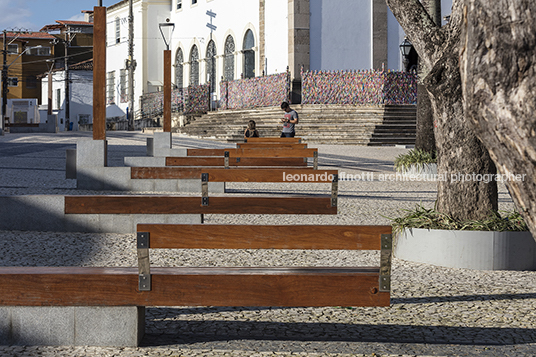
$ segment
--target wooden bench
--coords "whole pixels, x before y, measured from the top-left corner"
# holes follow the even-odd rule
[[[131,167],[131,179],[201,179],[201,186],[202,196],[208,200],[208,182],[262,182],[281,183],[285,182],[302,183],[331,183],[331,194],[332,206],[337,206],[338,184],[338,170],[312,170],[311,168],[295,169],[287,169],[271,168],[273,169],[250,168],[246,169],[242,168],[230,169],[206,168],[164,167]]]
[[[291,143],[269,142],[265,142],[251,143],[247,142],[249,143],[237,143],[236,146],[238,148],[277,148],[294,149],[307,148],[307,144],[303,143]]]
[[[253,196],[215,196],[210,198],[210,204],[206,204],[202,197],[188,196],[158,196],[136,195],[103,195],[81,196],[65,196],[65,214],[210,214],[333,214],[337,214],[337,207],[332,205],[331,197],[306,197],[300,196],[286,197],[265,196],[261,197]]]
[[[391,226],[262,226],[206,225],[152,225],[144,224],[138,226],[138,267],[0,267],[0,286],[4,287],[0,296],[0,305],[5,306],[390,306],[390,286]],[[149,267],[149,250],[158,248],[188,249],[338,249],[381,250],[380,267]]]
[[[165,162],[165,166],[206,167],[307,167],[307,162],[302,158],[242,158],[239,160],[228,160],[228,158],[215,156],[213,157],[188,157],[166,157]]]
[[[139,292],[164,292],[167,287],[161,285],[161,269],[167,269],[174,272],[177,285],[182,285],[180,295],[180,305],[209,306],[390,306],[390,284],[392,239],[390,226],[349,226],[287,225],[271,226],[243,225],[193,225],[139,224],[137,230]],[[380,250],[380,262],[378,267],[217,267],[195,268],[150,268],[149,249],[169,249],[318,249],[341,250]]]
[[[239,164],[244,159],[278,159],[301,158],[306,162],[307,158],[313,158],[313,166],[316,170],[318,166],[318,149],[314,148],[282,148],[277,147],[273,148],[247,148],[225,149],[187,149],[187,155],[190,156],[208,157],[213,156],[223,156],[224,160],[224,166],[228,167],[232,164]],[[175,157],[173,159],[166,158],[166,165],[169,167],[167,159],[174,163],[178,162]],[[173,164],[174,167],[179,165]]]
[[[247,139],[247,143],[258,143],[262,142],[267,143],[301,143],[302,139],[299,137],[295,137],[291,138],[287,137],[282,138],[280,137],[253,137]]]

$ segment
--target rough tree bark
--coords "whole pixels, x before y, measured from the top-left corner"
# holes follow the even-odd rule
[[[532,0],[464,0],[464,15],[462,45],[460,50],[465,110],[472,126],[478,136],[488,149],[501,174],[512,175],[524,175],[521,180],[507,180],[507,186],[520,212],[525,219],[533,236],[536,240],[536,60],[536,3]]]
[[[461,79],[458,60],[462,17],[461,0],[454,0],[451,21],[443,27],[436,26],[419,0],[385,0],[417,51],[420,60],[429,72],[424,81],[425,86],[429,93],[434,116],[434,127],[438,157],[438,170],[441,177],[446,179],[438,182],[437,210],[450,215],[457,219],[482,219],[498,209],[497,185],[495,181],[487,183],[473,175],[496,174],[496,169],[485,148],[473,132],[472,128],[465,118],[462,101]]]
[[[428,92],[423,83],[423,79],[426,75],[428,69],[423,67],[419,60],[418,71],[417,98],[416,129],[415,149],[422,150],[431,153],[436,151],[433,120],[433,114]],[[427,11],[433,22],[437,25],[441,24],[441,0],[423,0],[422,3]]]

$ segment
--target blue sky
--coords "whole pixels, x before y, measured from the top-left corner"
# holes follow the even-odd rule
[[[53,24],[57,20],[83,20],[82,10],[91,10],[100,3],[98,0],[0,0],[0,31],[5,30],[20,29],[37,31],[47,24]],[[104,6],[109,6],[121,0],[102,0]]]

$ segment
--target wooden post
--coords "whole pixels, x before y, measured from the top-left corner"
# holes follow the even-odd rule
[[[163,114],[164,118],[163,131],[166,132],[171,132],[171,50],[164,50],[164,76],[163,103]]]
[[[94,7],[94,24],[93,47],[93,133],[93,140],[106,140],[106,7],[100,7]]]

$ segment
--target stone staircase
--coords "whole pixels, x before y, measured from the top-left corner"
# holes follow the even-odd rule
[[[362,107],[346,105],[291,105],[299,114],[299,123],[296,127],[296,136],[302,137],[306,142],[313,143],[364,145],[411,145],[415,144],[416,124],[416,106],[374,106]],[[179,127],[177,131],[192,137],[232,142],[243,142],[243,132],[249,120],[254,120],[261,137],[279,137],[282,127],[278,120],[283,117],[283,111],[278,107],[268,107],[244,110],[223,110],[211,112],[199,117],[192,118],[191,122],[183,127]]]

